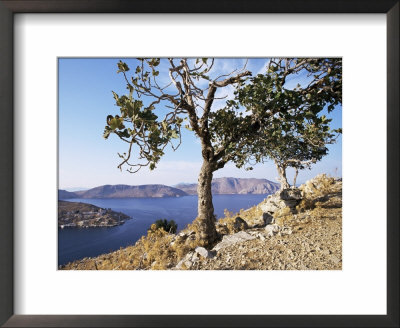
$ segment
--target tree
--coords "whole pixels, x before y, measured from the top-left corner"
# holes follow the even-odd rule
[[[242,146],[243,150],[247,155],[241,166],[253,159],[253,162],[262,162],[270,158],[274,161],[278,172],[282,190],[290,187],[286,177],[286,167],[295,167],[294,187],[299,169],[308,168],[328,153],[327,144],[334,143],[341,129],[331,130],[329,126],[331,120],[320,114],[325,107],[330,113],[342,100],[342,78],[341,59],[337,58],[313,59],[271,59],[268,65],[266,75],[260,74],[250,79],[250,83],[241,88],[239,94],[240,103],[247,108],[260,123],[258,134],[253,141]],[[293,79],[302,81],[295,86],[290,86]]]
[[[295,169],[293,184],[295,188],[298,171],[308,168],[310,169],[312,164],[314,164],[328,154],[328,150],[327,145],[335,143],[337,138],[341,131],[340,129],[336,130],[330,130],[329,124],[332,120],[323,115],[320,117],[316,116],[312,120],[308,119],[301,122],[294,119],[282,122],[278,125],[271,124],[267,127],[274,130],[273,136],[266,131],[260,128],[260,138],[252,145],[260,150],[257,154],[261,159],[261,161],[273,159],[277,169],[281,186],[281,190],[290,188],[290,184],[287,180],[286,173],[287,168],[291,167]]]
[[[243,116],[238,110],[237,91],[233,100],[226,100],[228,106],[216,111],[212,111],[217,91],[231,85],[239,88],[251,73],[243,68],[240,72],[236,70],[212,79],[208,75],[214,64],[214,59],[201,58],[196,60],[179,59],[138,58],[136,67],[129,78],[128,75],[130,70],[127,64],[121,60],[118,64],[118,73],[122,73],[129,93],[121,96],[113,92],[116,103],[120,110],[120,115],[108,115],[104,135],[107,139],[112,132],[129,145],[127,153],[119,154],[122,160],[118,167],[128,166],[128,171],[133,173],[147,165],[152,171],[163,155],[165,147],[170,144],[175,151],[181,143],[181,128],[184,122],[186,128],[193,131],[200,140],[201,145],[202,165],[198,180],[198,218],[195,222],[197,227],[197,238],[204,246],[213,243],[217,237],[211,187],[213,172],[224,167],[228,161],[242,161],[240,149],[234,147],[239,143],[246,143],[250,135],[259,128],[251,116]],[[159,81],[159,66],[168,72],[170,81],[163,84]],[[134,163],[130,162],[134,147],[137,151],[138,158]],[[211,129],[209,125],[218,126],[218,130]]]
[[[154,223],[155,227],[155,229],[160,229],[160,228],[169,233],[176,233],[177,229],[178,226],[174,220],[167,221],[169,220],[165,219],[159,219]]]

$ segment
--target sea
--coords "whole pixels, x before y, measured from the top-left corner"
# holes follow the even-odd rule
[[[132,218],[122,225],[114,227],[68,228],[58,228],[58,265],[62,265],[86,257],[92,257],[113,251],[126,246],[133,245],[141,236],[146,235],[150,225],[159,219],[174,220],[178,225],[178,231],[183,229],[197,217],[197,195],[189,195],[191,196],[160,198],[118,198],[96,199],[66,199],[66,201],[88,203],[103,208],[110,208],[114,211],[124,213]],[[224,209],[236,213],[242,209],[246,209],[259,203],[269,195],[264,194],[252,195],[253,194],[239,195],[213,195],[213,201],[216,217],[220,218],[224,216]]]

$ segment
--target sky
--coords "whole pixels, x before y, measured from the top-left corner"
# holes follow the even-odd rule
[[[117,73],[117,64],[119,60],[126,61],[132,70],[136,65],[134,59],[118,58],[59,58],[58,65],[58,119],[59,189],[75,190],[89,188],[107,184],[125,184],[130,185],[157,184],[174,185],[180,183],[196,183],[201,165],[201,152],[200,142],[192,132],[182,128],[182,145],[175,151],[168,147],[154,171],[144,168],[133,174],[117,168],[121,160],[117,154],[127,152],[127,145],[112,133],[107,140],[102,137],[107,115],[117,115],[119,110],[112,95],[112,90],[121,95],[126,93],[126,84],[122,75]],[[342,176],[342,140],[340,136],[337,143],[329,146],[329,154],[309,169],[300,171],[297,180],[300,184],[322,172],[334,176]],[[228,163],[224,168],[214,172],[214,177],[261,178],[277,182],[278,175],[274,164],[271,161],[254,165],[252,172],[236,168],[233,163]],[[254,74],[264,73],[268,58],[253,58],[249,59],[235,58],[224,59],[217,58],[210,76],[211,77],[229,73],[244,66],[247,62],[246,68]],[[342,127],[342,108],[338,105],[330,114],[324,113],[332,119],[331,128]],[[159,80],[163,82],[169,81],[168,73],[162,73],[166,65],[162,62],[159,68],[160,72]],[[226,88],[218,92],[217,96],[231,96],[234,88]],[[222,107],[227,99],[214,101],[213,108]],[[291,184],[294,170],[288,169],[288,179]],[[300,77],[287,82],[296,84],[304,78]]]

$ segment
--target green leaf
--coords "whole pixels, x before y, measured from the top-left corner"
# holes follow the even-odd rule
[[[123,122],[123,118],[117,116],[113,118],[109,121],[109,126],[113,131],[117,129],[123,129],[124,127]]]
[[[103,136],[105,139],[108,139],[109,136],[111,132],[112,132],[108,126],[106,126],[104,131]]]
[[[119,69],[118,69],[117,73],[124,72],[130,71],[129,70],[129,69],[128,65],[120,60],[117,65]]]
[[[171,137],[175,139],[179,138],[179,136],[176,130],[171,130]]]

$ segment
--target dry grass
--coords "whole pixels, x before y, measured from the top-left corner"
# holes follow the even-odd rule
[[[283,227],[284,226],[291,226],[295,218],[289,207],[285,207],[285,208],[279,210],[275,212],[273,216],[276,224]]]
[[[335,184],[335,179],[332,177],[330,177],[325,174],[320,174],[313,179],[308,181],[303,185],[300,188],[308,198],[316,198],[325,196],[331,192],[332,192],[332,185]]]

